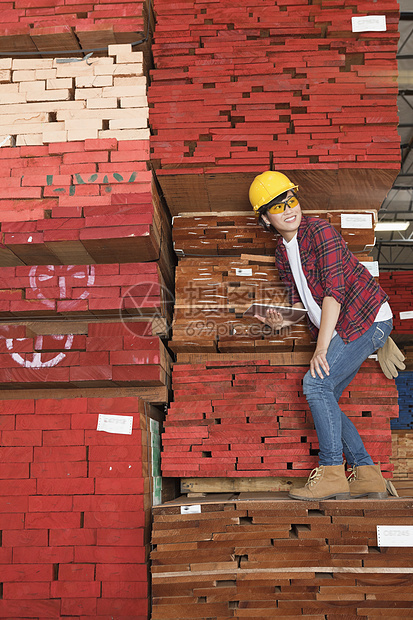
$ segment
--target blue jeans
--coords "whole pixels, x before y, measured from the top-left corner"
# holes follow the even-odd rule
[[[392,319],[375,323],[363,334],[355,340],[346,345],[338,334],[331,340],[326,356],[330,369],[330,374],[322,379],[316,374],[314,379],[308,370],[303,381],[303,390],[311,410],[320,446],[319,463],[328,466],[341,464],[343,460],[343,451],[347,462],[351,465],[371,465],[373,462],[365,447],[355,426],[340,409],[338,401],[343,391],[355,376],[364,360],[384,345],[392,329]]]

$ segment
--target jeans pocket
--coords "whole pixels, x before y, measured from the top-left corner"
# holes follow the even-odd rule
[[[377,323],[373,336],[372,341],[373,339],[373,344],[376,350],[383,347],[390,333],[392,328],[392,324],[391,320],[387,320],[389,321],[385,321]]]

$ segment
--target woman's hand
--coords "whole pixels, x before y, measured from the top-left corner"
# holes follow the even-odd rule
[[[314,353],[312,358],[310,362],[310,372],[312,377],[316,379],[316,372],[322,380],[324,377],[322,370],[324,369],[325,375],[329,375],[329,365],[326,358],[327,348],[323,349],[321,348],[317,348]]]
[[[258,315],[254,315],[254,318],[256,318],[273,329],[274,330],[280,330],[283,326],[284,321],[282,314],[273,309],[268,308],[266,312],[266,316],[264,317]]]

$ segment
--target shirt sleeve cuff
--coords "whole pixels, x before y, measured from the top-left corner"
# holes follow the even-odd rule
[[[340,305],[343,304],[345,297],[344,292],[336,289],[332,289],[328,288],[325,291],[325,297],[333,297]]]

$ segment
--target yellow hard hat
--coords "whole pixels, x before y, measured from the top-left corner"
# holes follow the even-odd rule
[[[249,199],[255,213],[258,216],[259,209],[270,202],[275,198],[285,192],[291,190],[297,190],[298,186],[293,184],[285,174],[275,171],[266,171],[255,177],[249,188]]]

